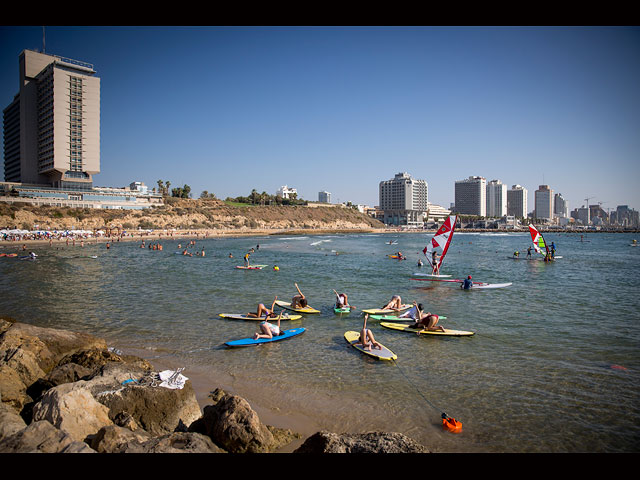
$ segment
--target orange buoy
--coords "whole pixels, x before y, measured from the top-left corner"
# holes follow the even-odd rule
[[[443,412],[442,417],[443,430],[444,429],[452,433],[460,433],[462,430],[462,422],[450,417],[448,417]]]

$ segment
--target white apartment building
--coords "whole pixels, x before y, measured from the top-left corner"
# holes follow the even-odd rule
[[[517,218],[527,218],[528,190],[517,183],[516,185],[512,185],[511,189],[507,191],[507,215]]]
[[[331,203],[331,193],[326,191],[322,191],[318,193],[318,201],[324,203]]]
[[[540,185],[538,190],[535,191],[535,218],[553,220],[554,204],[554,193],[552,189],[550,189],[548,185]]]
[[[554,216],[561,218],[569,218],[569,210],[568,201],[563,198],[562,194],[558,193],[554,197]]]
[[[285,185],[280,187],[281,188],[277,190],[276,195],[282,198],[287,199],[291,198],[292,195],[295,194],[297,195],[297,190],[294,188],[290,188]]]
[[[493,180],[487,183],[486,192],[486,216],[493,218],[502,217],[507,215],[507,186],[499,180]]]
[[[464,214],[482,216],[486,216],[486,195],[487,185],[485,177],[475,176],[471,176],[467,179],[461,180],[455,182],[455,209],[457,213]]]
[[[405,172],[396,174],[394,178],[386,181],[381,181],[379,185],[379,192],[380,208],[383,212],[383,222],[388,225],[422,226],[424,222],[424,215],[428,209],[428,185],[426,181],[412,178],[408,173]]]
[[[42,185],[62,189],[92,189],[93,175],[100,173],[100,80],[91,64],[62,57],[24,49],[19,56],[19,71],[20,77],[19,90],[11,104],[3,110],[5,181],[27,184]]]

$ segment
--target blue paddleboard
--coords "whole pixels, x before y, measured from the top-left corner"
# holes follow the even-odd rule
[[[268,338],[260,338],[255,340],[252,338],[247,338],[226,342],[225,341],[225,345],[232,347],[240,347],[253,346],[265,343],[270,343],[276,341],[287,339],[297,335],[302,334],[305,330],[306,329],[303,327],[285,330],[283,335],[275,336],[270,339]]]

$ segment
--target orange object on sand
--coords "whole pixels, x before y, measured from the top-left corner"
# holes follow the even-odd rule
[[[458,421],[454,418],[448,417],[443,413],[442,420],[443,428],[453,433],[460,433],[462,430],[462,422]]]

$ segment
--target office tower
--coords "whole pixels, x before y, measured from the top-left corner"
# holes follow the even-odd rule
[[[5,181],[48,186],[63,189],[87,190],[92,188],[93,176],[100,172],[100,82],[91,64],[53,55],[24,50],[19,57],[19,70],[20,78],[19,91],[12,102],[3,110]]]
[[[563,198],[562,194],[558,193],[554,195],[554,215],[557,217],[566,218],[569,216],[569,212],[568,201]]]
[[[322,191],[318,193],[318,201],[324,203],[331,203],[331,193],[326,191]]]
[[[499,180],[493,180],[487,183],[486,192],[486,216],[494,218],[497,217],[502,217],[507,215],[507,186]]]
[[[527,218],[527,211],[528,193],[527,189],[518,184],[514,185],[513,184],[511,189],[507,191],[507,215],[516,217],[517,218]]]
[[[486,178],[478,176],[471,176],[467,179],[461,180],[455,182],[455,211],[460,214],[464,214],[482,216],[486,216]]]
[[[550,189],[548,185],[540,185],[538,190],[535,191],[535,218],[542,219],[553,219],[554,205],[553,207],[554,195],[553,190]]]
[[[392,225],[402,225],[421,226],[424,222],[423,217],[428,208],[428,186],[425,180],[413,179],[407,172],[396,174],[394,178],[386,181],[381,181],[379,185],[379,192],[380,208],[384,213],[384,223]]]

